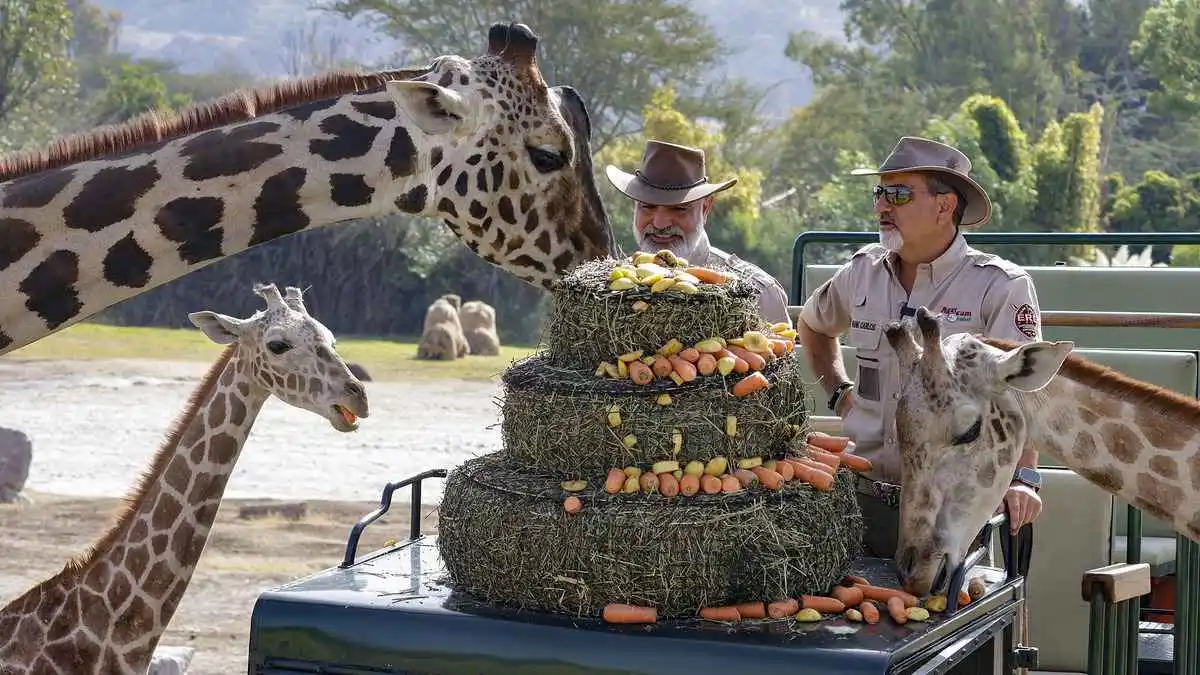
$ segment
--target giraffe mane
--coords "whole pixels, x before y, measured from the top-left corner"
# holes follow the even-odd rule
[[[155,482],[156,477],[166,470],[167,465],[174,457],[174,452],[181,440],[182,433],[195,419],[201,407],[213,392],[225,367],[235,354],[238,342],[227,346],[204,375],[190,395],[185,408],[176,416],[160,444],[149,467],[143,470],[136,480],[135,487],[124,496],[116,518],[109,530],[86,550],[67,563],[62,572],[43,583],[49,583],[63,574],[73,574],[81,571],[94,561],[96,555],[109,549],[116,538],[121,534],[124,521],[139,505]]]
[[[368,73],[340,70],[307,77],[284,80],[263,86],[239,89],[214,99],[189,106],[178,113],[164,114],[151,110],[120,124],[107,125],[60,137],[45,148],[19,152],[0,158],[0,182],[43,171],[126,151],[237,122],[245,121],[305,103],[380,88],[388,81],[408,79],[427,72],[430,66]]]
[[[1166,388],[1132,378],[1114,369],[1088,360],[1076,353],[1071,353],[1066,358],[1059,372],[1062,376],[1118,399],[1172,416],[1200,416],[1200,399],[1195,399]],[[980,340],[992,346],[1006,350],[1016,349],[1020,344],[1013,341],[992,337],[984,337]]]

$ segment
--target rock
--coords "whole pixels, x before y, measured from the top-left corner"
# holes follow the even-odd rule
[[[307,507],[305,502],[288,502],[284,503],[249,504],[239,507],[239,518],[244,519],[259,518],[277,515],[290,520],[299,520],[306,516]]]
[[[147,671],[147,675],[185,675],[188,667],[194,655],[194,648],[188,647],[158,646],[154,651],[150,665]]]
[[[28,477],[32,458],[32,442],[26,434],[18,430],[0,427],[0,503],[10,503],[18,501]]]

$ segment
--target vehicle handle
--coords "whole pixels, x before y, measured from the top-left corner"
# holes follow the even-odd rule
[[[339,567],[344,569],[354,564],[358,543],[364,529],[388,511],[391,505],[393,493],[398,489],[407,486],[412,485],[410,512],[410,541],[418,539],[422,536],[421,529],[421,507],[422,481],[427,478],[446,477],[447,473],[446,469],[432,469],[399,481],[386,484],[383,488],[379,507],[362,518],[353,526],[349,535],[343,560]]]
[[[972,550],[955,569],[952,574],[947,592],[945,614],[949,615],[958,610],[958,595],[963,586],[967,582],[966,575],[980,560],[986,552],[991,541],[993,533],[1000,527],[1008,522],[1007,512],[1005,511],[993,516],[986,522],[977,539],[979,546]],[[1018,549],[1015,544],[1008,547],[1008,553],[1004,562],[1006,575],[1004,580],[1009,581],[1017,575],[1017,561]]]

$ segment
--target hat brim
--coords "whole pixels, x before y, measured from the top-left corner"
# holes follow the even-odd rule
[[[719,183],[704,183],[690,188],[677,190],[665,190],[647,185],[635,175],[624,171],[612,165],[606,165],[606,174],[611,184],[622,193],[634,200],[658,206],[673,206],[691,202],[730,188],[739,181],[736,177]]]
[[[991,201],[986,192],[980,184],[969,177],[950,170],[943,166],[926,165],[884,170],[868,168],[853,169],[848,173],[853,176],[886,175],[901,173],[936,173],[955,185],[965,196],[967,203],[963,213],[961,227],[979,227],[990,221],[991,211]]]

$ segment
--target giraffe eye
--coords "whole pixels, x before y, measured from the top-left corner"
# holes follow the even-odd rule
[[[979,438],[981,430],[982,417],[978,417],[971,427],[952,441],[952,445],[963,445],[972,443]]]
[[[544,148],[529,146],[527,151],[534,166],[540,173],[549,173],[560,169],[564,167],[566,163],[566,159],[563,154],[553,150]]]
[[[282,354],[291,349],[291,345],[285,341],[277,340],[271,340],[266,343],[267,349],[273,354],[278,355]]]

